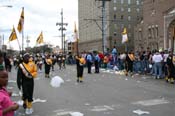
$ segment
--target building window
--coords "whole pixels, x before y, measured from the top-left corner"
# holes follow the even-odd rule
[[[121,4],[124,4],[124,0],[121,0]]]
[[[128,4],[131,4],[131,0],[128,0]]]
[[[128,37],[131,37],[131,33],[128,33]]]
[[[151,40],[152,35],[151,37],[151,29],[149,27],[148,32],[148,36]]]
[[[115,12],[117,9],[117,7],[116,7],[113,8]]]
[[[114,0],[114,2],[115,4],[117,0]]]
[[[122,13],[124,10],[124,8],[122,6],[121,9]]]
[[[137,21],[140,21],[140,17],[138,15],[137,17]]]
[[[121,24],[121,29],[125,28],[124,27],[124,24]]]
[[[124,17],[125,16],[121,15],[121,19],[124,19]]]
[[[131,24],[129,24],[128,26],[129,30],[131,28]]]
[[[156,33],[157,31],[156,35],[157,39],[159,35],[159,29],[160,28],[156,27]]]
[[[116,20],[116,14],[114,14],[114,20]]]
[[[128,8],[128,12],[131,12],[131,8]]]
[[[128,16],[128,21],[132,20],[131,19],[131,16]]]
[[[117,24],[114,24],[114,29],[117,30]]]
[[[138,12],[140,12],[140,9],[138,8],[135,10]]]
[[[114,36],[118,35],[117,34],[117,32],[114,32]]]

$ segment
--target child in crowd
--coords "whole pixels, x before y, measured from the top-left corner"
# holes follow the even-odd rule
[[[7,86],[8,80],[8,75],[7,71],[3,70],[0,70],[0,116],[14,116],[14,111],[16,111],[19,107],[19,105],[13,102],[10,98],[10,93],[8,92],[7,91],[5,87]]]

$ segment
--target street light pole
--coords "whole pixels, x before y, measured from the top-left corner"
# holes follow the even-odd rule
[[[63,20],[63,9],[61,9],[61,23],[56,23],[56,27],[58,24],[60,26],[59,31],[61,31],[61,45],[62,43],[61,48],[63,52],[63,49],[65,54],[65,51],[63,47],[64,47],[63,43],[64,44],[63,40],[64,38],[63,31],[67,30],[65,29],[67,28],[63,27],[68,25],[68,23],[64,23]]]

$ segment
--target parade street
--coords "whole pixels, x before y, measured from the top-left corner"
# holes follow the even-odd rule
[[[94,73],[94,70],[92,70],[92,74],[87,74],[87,68],[84,69],[84,78],[83,83],[76,83],[76,65],[71,65],[66,66],[66,69],[59,70],[56,64],[55,71],[52,71],[51,78],[44,78],[44,69],[42,72],[38,72],[38,76],[35,80],[35,85],[33,106],[34,112],[31,116],[81,116],[80,113],[86,116],[136,116],[140,115],[147,116],[173,116],[175,113],[175,88],[174,84],[169,84],[162,80],[157,80],[150,76],[140,75],[135,75],[132,77],[116,74],[116,72],[111,70],[104,70],[100,69],[100,73],[98,74]],[[21,99],[19,96],[18,91],[16,84],[16,76],[18,71],[13,68],[12,72],[9,72],[9,79],[8,90],[13,91],[12,98],[15,102]],[[59,76],[65,81],[60,86],[56,88],[52,87],[50,83],[53,76]],[[22,116],[26,115],[24,110],[21,105],[17,112],[17,116]],[[77,113],[77,115],[72,115],[75,114]]]

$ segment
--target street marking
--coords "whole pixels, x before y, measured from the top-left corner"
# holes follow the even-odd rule
[[[85,115],[79,112],[73,112],[69,114],[72,116],[83,116]]]
[[[139,115],[150,114],[148,111],[143,111],[139,109],[137,110],[135,110],[132,112]]]
[[[79,112],[67,111],[59,111],[61,112],[57,112],[56,116],[83,116],[85,115]]]
[[[57,115],[55,116],[70,116],[70,112],[73,112],[71,111],[65,111],[57,113]]]
[[[39,98],[35,99],[34,99],[33,103],[40,102],[44,103],[45,102],[48,100],[42,100]]]
[[[163,104],[167,104],[170,102],[168,100],[162,99],[154,99],[150,100],[138,101],[131,104],[137,105],[148,106],[159,105]]]
[[[83,105],[90,106],[90,103],[86,103]]]
[[[13,97],[17,97],[20,96],[20,95],[14,92],[13,92],[11,96]]]
[[[104,111],[113,110],[115,109],[110,106],[103,105],[105,106],[94,106],[94,108],[90,110],[93,111],[99,112]]]

